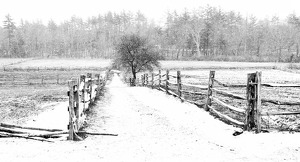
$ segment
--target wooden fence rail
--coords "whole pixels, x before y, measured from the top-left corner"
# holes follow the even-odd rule
[[[261,87],[300,87],[300,85],[294,84],[285,85],[281,84],[265,83],[261,83],[261,72],[251,73],[247,75],[247,85],[239,84],[227,84],[223,83],[215,78],[215,71],[210,71],[209,76],[207,77],[196,77],[197,79],[201,78],[208,79],[208,86],[190,84],[188,83],[183,83],[182,76],[189,79],[189,75],[182,75],[180,71],[178,71],[176,76],[169,73],[168,69],[164,75],[160,69],[157,74],[154,73],[141,75],[141,82],[136,85],[147,86],[152,88],[156,88],[168,94],[179,98],[183,103],[183,101],[191,103],[203,108],[208,111],[228,121],[233,124],[244,128],[244,130],[250,130],[255,129],[258,134],[262,128],[261,124],[262,116],[279,115],[295,115],[300,114],[300,112],[262,112],[261,107],[261,103],[271,103],[275,105],[300,105],[300,102],[291,102],[281,101],[269,99],[265,99],[261,97]],[[214,96],[217,94],[239,100],[243,100],[247,102],[246,109],[244,109],[230,105],[222,100],[216,96]],[[240,95],[225,91],[215,87],[216,85],[223,87],[242,88],[246,88],[246,97]],[[240,121],[229,116],[217,110],[214,105],[217,105],[227,109],[231,112],[235,112],[237,116],[244,118],[244,121]],[[205,96],[206,100],[203,101],[190,99],[186,98],[186,95],[201,96]],[[151,77],[150,82],[148,77]]]
[[[69,89],[68,93],[69,99],[69,105],[68,109],[69,113],[69,126],[68,124],[69,135],[68,139],[71,140],[75,140],[79,138],[80,140],[80,138],[77,134],[79,130],[83,125],[85,119],[86,113],[86,112],[94,102],[96,97],[99,96],[100,93],[102,89],[105,85],[106,84],[107,74],[103,78],[100,74],[96,74],[94,79],[91,73],[86,74],[88,75],[80,75],[80,78],[76,80],[72,80],[68,82]]]

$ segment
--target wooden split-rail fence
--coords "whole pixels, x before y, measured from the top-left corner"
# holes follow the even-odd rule
[[[86,114],[86,112],[91,106],[94,102],[97,96],[99,96],[103,87],[105,86],[108,73],[103,77],[99,74],[95,74],[94,78],[91,73],[86,74],[88,75],[80,75],[80,78],[76,80],[71,80],[68,82],[69,88],[68,94],[69,98],[69,104],[68,108],[69,114],[69,126],[68,124],[69,135],[68,139],[71,140],[76,140],[76,138],[81,138],[77,136],[77,134],[81,127],[83,126]]]
[[[279,115],[296,115],[300,114],[300,112],[262,112],[261,104],[265,102],[266,103],[271,103],[277,105],[300,105],[300,102],[286,102],[269,99],[261,98],[261,86],[270,87],[300,87],[300,85],[296,85],[292,84],[288,85],[267,83],[262,83],[261,80],[262,72],[249,73],[247,76],[247,85],[235,84],[225,84],[215,79],[215,71],[210,71],[208,79],[208,85],[197,85],[185,83],[182,82],[182,76],[180,71],[177,71],[177,75],[171,75],[168,69],[163,75],[160,69],[157,74],[153,73],[147,74],[149,73],[142,74],[141,77],[136,80],[136,83],[132,83],[133,79],[129,79],[131,85],[147,86],[149,87],[158,89],[165,92],[167,94],[172,95],[179,98],[183,102],[185,101],[196,105],[199,107],[203,107],[207,111],[209,111],[223,120],[224,120],[242,128],[249,131],[255,129],[257,133],[261,132],[262,128],[262,116]],[[233,106],[221,100],[217,95],[217,94],[222,96],[229,97],[234,99],[246,101],[246,109]],[[246,88],[246,97],[223,90],[215,87],[216,84],[222,87]],[[243,117],[244,121],[240,121],[232,117],[221,112],[216,109],[217,106],[227,109],[231,112],[236,113]],[[205,96],[205,100],[197,100],[188,98],[185,94],[196,96],[200,95]]]

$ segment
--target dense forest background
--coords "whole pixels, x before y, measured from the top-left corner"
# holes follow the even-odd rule
[[[47,26],[40,21],[30,22],[21,20],[18,27],[11,16],[7,14],[0,30],[0,57],[62,57],[79,58],[83,57],[88,58],[113,58],[115,53],[114,47],[118,42],[121,36],[128,33],[137,33],[148,38],[153,43],[163,59],[182,60],[211,60],[234,61],[269,61],[292,62],[300,62],[300,56],[299,50],[300,42],[300,17],[292,13],[283,20],[275,16],[271,18],[260,20],[253,16],[242,17],[239,13],[232,11],[223,11],[222,9],[210,6],[206,6],[193,10],[186,10],[180,13],[174,11],[168,13],[164,24],[157,24],[153,21],[147,19],[143,13],[139,12],[134,13],[125,11],[118,13],[107,12],[106,14],[100,15],[83,20],[82,18],[74,16],[68,20],[58,24],[53,21],[49,21]]]

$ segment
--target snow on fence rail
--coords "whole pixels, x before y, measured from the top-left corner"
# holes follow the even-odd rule
[[[85,119],[86,113],[85,115],[86,112],[93,103],[94,102],[96,97],[99,96],[100,92],[105,85],[106,84],[107,72],[105,77],[103,77],[99,74],[96,74],[94,79],[91,73],[86,74],[88,75],[80,75],[80,78],[76,80],[71,80],[68,82],[69,88],[68,94],[69,98],[69,105],[68,109],[69,113],[69,126],[68,124],[69,135],[68,139],[71,140],[75,140],[79,138],[80,140],[80,137],[76,134],[80,131],[79,130],[83,125]]]
[[[261,98],[261,86],[270,87],[300,87],[300,85],[293,84],[285,85],[281,84],[265,83],[261,83],[261,72],[251,73],[247,75],[247,85],[237,84],[225,84],[215,79],[215,71],[210,71],[209,75],[208,84],[207,86],[190,84],[186,83],[182,83],[182,77],[187,75],[181,75],[181,71],[177,71],[177,75],[171,75],[167,69],[165,74],[162,74],[160,69],[157,74],[154,73],[141,75],[141,79],[137,79],[137,84],[141,86],[149,86],[152,88],[156,88],[169,94],[179,98],[182,102],[185,101],[196,105],[203,108],[208,111],[233,124],[244,128],[244,130],[250,130],[255,129],[257,133],[261,132],[262,126],[261,122],[262,116],[279,115],[296,115],[300,114],[300,112],[262,112],[261,107],[261,103],[271,103],[275,105],[300,105],[300,102],[285,102],[276,100],[268,99]],[[230,105],[221,100],[220,98],[212,94],[217,94],[239,100],[245,100],[247,103],[246,109],[244,109]],[[215,87],[215,83],[220,86],[223,87],[246,88],[246,97],[223,90]],[[244,117],[244,121],[240,121],[221,112],[216,109],[212,104],[220,106],[228,110],[237,114],[236,116]],[[205,96],[205,100],[201,102],[198,100],[189,99],[183,94],[190,94],[188,95],[198,96],[200,95]],[[137,85],[134,83],[132,83],[132,79],[130,79],[130,85]],[[150,82],[149,80],[149,76],[151,76]],[[203,92],[204,89],[207,92]]]

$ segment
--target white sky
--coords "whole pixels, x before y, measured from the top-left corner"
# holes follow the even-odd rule
[[[84,18],[96,16],[100,13],[102,14],[111,11],[119,12],[123,10],[128,11],[132,11],[134,12],[139,10],[149,18],[155,19],[156,22],[161,22],[163,21],[167,11],[179,10],[179,12],[184,10],[184,8],[193,9],[201,6],[205,6],[208,4],[212,6],[219,7],[222,9],[227,11],[232,10],[239,12],[244,16],[251,14],[260,18],[270,17],[274,15],[284,18],[289,14],[295,12],[298,16],[300,13],[300,0],[0,0],[0,24],[1,26],[5,16],[9,13],[17,24],[19,23],[21,19],[32,21],[41,20],[46,24],[51,19],[58,23],[62,22],[63,20],[67,20],[74,15]]]

